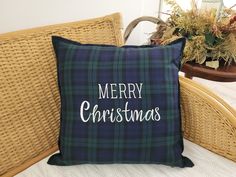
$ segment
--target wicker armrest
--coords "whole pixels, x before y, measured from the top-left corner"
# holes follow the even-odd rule
[[[205,148],[216,153],[234,161],[236,161],[236,111],[232,108],[220,98],[207,89],[196,82],[186,78],[180,76],[181,94],[181,104],[182,122],[184,137],[189,140],[204,147]]]

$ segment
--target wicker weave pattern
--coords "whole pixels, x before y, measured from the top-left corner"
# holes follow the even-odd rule
[[[58,35],[85,43],[109,44],[116,45],[122,45],[122,40],[120,31],[121,25],[119,13],[101,18],[72,23],[51,26],[24,31],[5,34],[0,36],[0,127],[0,176],[11,169],[40,154],[53,147],[57,144],[59,121],[60,100],[57,83],[56,65],[51,43],[51,35]]]
[[[185,78],[180,78],[181,88],[181,98],[182,122],[184,133],[184,137],[189,140],[204,147],[209,150],[221,155],[236,162],[236,111],[229,106],[221,99],[208,90],[193,81]]]

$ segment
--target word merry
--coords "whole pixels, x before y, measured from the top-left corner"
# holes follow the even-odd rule
[[[124,98],[128,99],[133,98],[142,98],[142,95],[141,95],[143,83],[117,83],[107,83],[104,85],[98,84],[99,98],[100,99],[120,99]]]
[[[159,121],[161,117],[160,116],[158,107],[148,110],[146,112],[142,110],[130,110],[128,104],[130,103],[126,102],[124,108],[115,108],[117,109],[112,108],[111,110],[98,110],[99,108],[97,104],[92,108],[91,107],[89,102],[87,101],[83,101],[80,108],[80,116],[82,121],[85,122],[92,121],[93,123],[102,122],[113,122],[111,123],[117,122],[121,122],[125,121],[128,122],[132,122],[155,121]],[[84,116],[87,115],[87,117]]]

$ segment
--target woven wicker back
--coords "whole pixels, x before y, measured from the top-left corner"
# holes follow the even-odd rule
[[[38,28],[30,30],[11,33],[0,35],[0,175],[11,176],[17,171],[24,169],[27,165],[38,158],[42,158],[57,149],[57,142],[58,136],[60,101],[57,83],[57,78],[55,58],[51,43],[51,35],[57,35],[61,36],[84,43],[123,45],[120,29],[121,27],[120,14],[113,14],[111,15],[96,19]]]

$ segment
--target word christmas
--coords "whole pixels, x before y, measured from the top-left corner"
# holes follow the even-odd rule
[[[89,101],[86,100],[81,103],[80,110],[80,116],[82,121],[85,122],[92,121],[93,123],[100,122],[120,122],[124,121],[129,122],[133,122],[140,121],[138,122],[147,121],[158,121],[160,120],[159,107],[156,107],[152,109],[146,110],[148,111],[138,110],[137,109],[133,110],[129,109],[129,103],[127,100],[125,103],[124,108],[111,108],[109,111],[108,109],[104,110],[100,110],[99,105],[95,104],[92,108],[89,102]],[[107,83],[104,85],[98,84],[98,99],[142,99],[142,93],[143,83]]]

